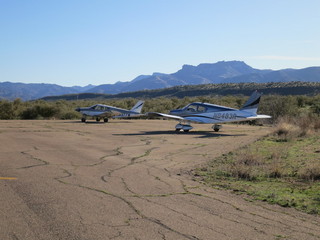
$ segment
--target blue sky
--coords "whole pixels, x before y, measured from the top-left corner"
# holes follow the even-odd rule
[[[303,68],[313,66],[320,66],[320,0],[314,0],[194,0],[0,0],[0,82],[8,81],[30,83],[53,83],[65,86],[114,83],[118,81],[130,81],[139,75],[148,75],[154,72],[173,73],[179,70],[183,64],[197,65],[201,63],[214,63],[219,61],[240,60],[255,68],[266,69]]]

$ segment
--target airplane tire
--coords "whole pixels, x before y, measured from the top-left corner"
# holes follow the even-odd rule
[[[184,130],[184,132],[189,132],[189,130]]]
[[[86,122],[86,120],[87,119],[83,118],[82,117],[81,122]]]
[[[221,128],[222,126],[218,124],[216,124],[212,126],[212,129],[216,132],[218,132]]]
[[[99,122],[100,120],[100,118],[96,118],[96,121]]]
[[[108,122],[108,118],[106,118],[105,117],[104,122]]]

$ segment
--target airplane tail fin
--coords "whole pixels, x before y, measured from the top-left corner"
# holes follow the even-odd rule
[[[259,105],[260,99],[262,94],[257,91],[254,91],[250,97],[240,110],[242,110],[253,113],[253,114],[257,114],[257,110]]]
[[[144,105],[144,101],[141,100],[140,99],[130,111],[138,113],[141,113],[143,105]]]

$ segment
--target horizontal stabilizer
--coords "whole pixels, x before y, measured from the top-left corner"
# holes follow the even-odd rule
[[[267,115],[257,115],[255,116],[246,118],[249,120],[258,119],[266,119],[273,118],[271,116]]]

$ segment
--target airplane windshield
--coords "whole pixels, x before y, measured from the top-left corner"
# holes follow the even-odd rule
[[[103,111],[105,111],[105,107],[98,105],[97,105],[93,107],[94,110]]]

